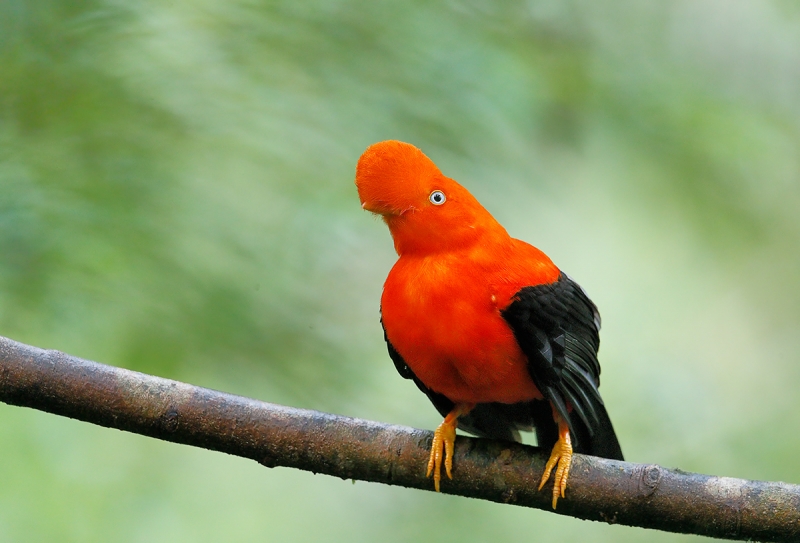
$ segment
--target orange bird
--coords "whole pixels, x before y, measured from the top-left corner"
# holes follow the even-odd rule
[[[559,270],[541,250],[512,237],[464,187],[441,173],[434,163],[415,146],[398,141],[384,141],[370,146],[358,160],[355,181],[363,208],[381,216],[388,226],[399,258],[386,279],[381,300],[381,319],[390,356],[401,376],[413,380],[445,418],[435,432],[427,472],[439,492],[442,463],[450,479],[457,426],[480,437],[519,441],[519,430],[535,430],[540,447],[553,447],[539,487],[540,491],[555,468],[552,506],[564,497],[573,451],[622,461],[623,455],[599,391],[599,312],[578,284]]]

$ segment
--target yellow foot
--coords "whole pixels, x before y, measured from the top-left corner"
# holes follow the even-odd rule
[[[559,429],[559,438],[551,453],[551,455],[546,465],[543,476],[538,489],[541,490],[550,477],[553,468],[557,466],[554,479],[554,484],[552,494],[552,506],[555,510],[559,496],[564,498],[573,452],[568,426],[558,416],[557,418]]]
[[[448,478],[452,479],[452,460],[454,449],[454,444],[456,433],[456,419],[449,421],[450,416],[448,416],[435,431],[429,460],[427,468],[427,475],[428,477],[433,473],[434,484],[436,492],[440,492],[441,468],[443,458],[446,472]]]
[[[458,417],[468,413],[474,406],[474,404],[456,404],[454,407],[435,431],[430,455],[427,467],[427,478],[433,473],[435,491],[440,492],[441,470],[442,463],[444,459],[445,470],[448,478],[452,479],[452,469],[455,437]]]

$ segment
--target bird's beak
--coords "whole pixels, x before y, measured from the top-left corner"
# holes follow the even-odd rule
[[[387,204],[383,202],[379,201],[363,201],[361,207],[365,210],[383,216],[394,215],[398,214],[397,211]]]

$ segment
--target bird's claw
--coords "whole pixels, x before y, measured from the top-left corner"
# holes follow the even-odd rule
[[[450,422],[446,418],[439,426],[434,433],[431,451],[428,463],[426,476],[433,475],[435,490],[440,492],[441,469],[443,461],[446,473],[448,478],[452,479],[452,469],[454,449],[454,443],[456,435],[456,426],[455,421]]]
[[[557,502],[559,497],[565,497],[565,492],[572,459],[573,451],[570,436],[568,431],[564,432],[562,431],[557,442],[552,451],[549,459],[546,464],[543,476],[538,489],[541,490],[549,479],[554,466],[556,468],[552,496],[552,508],[556,509]]]

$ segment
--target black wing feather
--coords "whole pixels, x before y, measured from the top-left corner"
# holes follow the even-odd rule
[[[562,272],[557,281],[547,284],[522,288],[502,314],[511,327],[519,344],[529,361],[528,369],[537,387],[569,426],[578,452],[622,460],[622,452],[598,389],[600,370],[598,359],[600,318],[597,309],[579,285]]]

